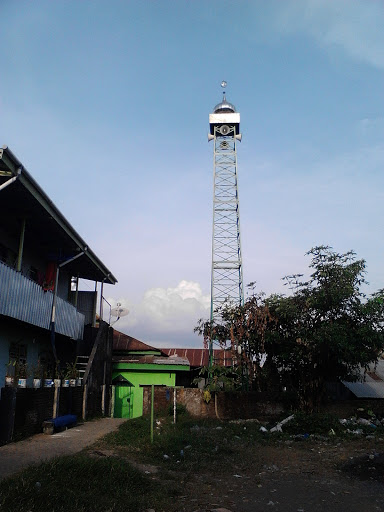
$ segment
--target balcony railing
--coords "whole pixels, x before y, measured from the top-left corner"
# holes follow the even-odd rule
[[[43,288],[33,281],[27,278],[20,273],[0,262],[0,314],[46,329],[50,328],[51,313],[53,298],[53,293],[49,291],[44,291]],[[56,308],[55,331],[60,334],[76,339],[82,339],[84,326],[84,315],[78,312],[74,306],[57,296]]]

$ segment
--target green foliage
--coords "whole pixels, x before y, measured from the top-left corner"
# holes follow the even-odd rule
[[[34,378],[38,379],[42,379],[44,376],[44,368],[40,360],[40,358],[37,362],[37,364],[32,366],[32,374]]]
[[[16,360],[11,360],[5,365],[6,367],[6,376],[14,377],[15,376]]]
[[[28,378],[30,374],[30,371],[27,363],[25,363],[17,361],[15,367],[15,373],[16,377],[23,378]]]
[[[278,368],[281,381],[289,389],[295,389],[300,399],[300,404],[303,409],[310,410],[316,409],[324,397],[325,389],[325,380],[354,380],[359,379],[362,367],[366,367],[376,360],[384,345],[383,327],[384,311],[381,292],[367,299],[360,289],[364,282],[365,266],[364,260],[356,260],[353,251],[343,254],[337,254],[328,247],[320,246],[311,250],[308,254],[312,256],[310,267],[313,271],[308,281],[300,281],[300,276],[289,276],[285,278],[294,292],[289,296],[272,296],[265,300],[272,315],[276,320],[268,334],[268,352],[271,364]]]
[[[202,377],[208,377],[204,389],[211,392],[220,391],[232,391],[241,389],[241,368],[226,367],[219,365],[213,365],[210,367],[204,367],[200,370],[199,375],[194,381],[194,383],[198,383]]]
[[[317,246],[307,253],[311,258],[310,268],[312,272],[308,280],[304,282],[300,273],[283,278],[291,291],[289,295],[276,294],[266,297],[261,293],[252,295],[243,306],[225,308],[222,313],[223,325],[217,326],[200,321],[196,330],[205,336],[209,334],[224,345],[230,340],[234,354],[240,352],[238,363],[242,368],[246,367],[256,389],[260,391],[273,387],[285,389],[293,396],[297,397],[300,408],[309,411],[316,410],[325,396],[325,380],[358,380],[361,375],[361,369],[376,361],[384,346],[384,289],[367,298],[360,289],[365,282],[365,260],[357,260],[353,251],[342,254],[335,253],[329,246]],[[266,364],[261,369],[260,360],[267,354]]]
[[[104,441],[107,445],[114,446],[125,445],[125,446],[145,444],[149,439],[150,431],[150,421],[149,417],[143,417],[145,416],[133,419],[124,423],[120,426],[118,431],[108,434],[104,437]]]
[[[68,362],[66,365],[65,369],[63,372],[64,379],[65,378],[74,379],[78,378],[79,374],[77,367],[77,357],[76,360],[72,362]]]

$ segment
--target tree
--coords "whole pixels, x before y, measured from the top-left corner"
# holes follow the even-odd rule
[[[368,365],[376,361],[384,347],[384,291],[380,290],[369,298],[360,290],[365,281],[366,264],[363,259],[358,260],[353,250],[340,255],[327,246],[317,246],[306,254],[311,256],[310,268],[312,272],[307,281],[302,281],[302,275],[292,275],[284,278],[291,290],[290,295],[275,294],[267,297],[261,294],[250,297],[243,306],[233,308],[227,307],[222,316],[222,326],[212,328],[215,336],[220,338],[221,343],[231,340],[232,348],[240,345],[244,363],[260,388],[260,358],[262,353],[267,353],[267,362],[262,372],[269,374],[270,384],[274,382],[294,392],[302,409],[309,410],[317,409],[325,395],[325,381],[344,380],[358,380],[361,376],[361,369],[367,369]]]
[[[212,340],[222,348],[228,350],[231,354],[233,364],[240,369],[242,389],[249,389],[250,383],[261,392],[261,367],[265,357],[265,337],[268,325],[274,322],[268,307],[264,302],[264,293],[254,294],[242,306],[233,307],[227,302],[220,312],[222,322],[218,324],[200,319],[195,331],[204,337],[205,347]],[[254,282],[248,286],[253,287]]]

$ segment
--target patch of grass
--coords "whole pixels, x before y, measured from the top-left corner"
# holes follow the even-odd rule
[[[120,425],[118,431],[107,434],[103,439],[103,443],[112,447],[120,446],[140,448],[141,446],[145,446],[148,442],[150,434],[150,419],[147,417],[140,417],[128,421]]]
[[[29,468],[18,475],[7,479],[0,482],[0,509],[9,512],[40,512],[44,510],[59,512],[85,512],[91,510],[114,512],[140,511],[152,507],[155,500],[158,502],[160,495],[159,485],[155,483],[130,465],[126,460],[116,457],[94,458],[84,454],[62,457]]]
[[[204,468],[213,463],[213,459],[217,462],[216,466],[220,464],[224,457],[232,455],[233,451],[230,444],[224,435],[225,429],[221,430],[216,430],[218,423],[210,421],[196,421],[189,419],[180,418],[176,426],[170,422],[165,422],[160,428],[148,453],[155,462],[161,463],[170,469],[176,470],[179,468],[187,472],[196,471]]]
[[[233,478],[234,473],[248,472],[253,475],[262,470],[265,464],[273,465],[285,450],[290,461],[299,452],[283,446],[290,435],[317,434],[348,443],[353,444],[343,433],[345,428],[333,415],[296,413],[294,419],[283,427],[284,433],[261,434],[259,423],[242,421],[226,422],[211,419],[201,420],[192,419],[187,415],[180,415],[175,426],[171,417],[166,415],[155,422],[154,443],[150,442],[150,421],[148,417],[137,418],[123,423],[117,432],[109,434],[86,451],[74,456],[62,457],[27,469],[16,476],[0,482],[0,510],[8,512],[34,512],[47,511],[64,512],[96,510],[102,512],[141,512],[148,508],[173,511],[178,509],[177,495],[186,494],[186,483],[192,482],[196,475],[220,475],[219,479]],[[350,471],[364,470],[365,464],[384,463],[375,457],[354,466]],[[104,457],[96,456],[95,448],[108,448]],[[367,446],[367,439],[355,439],[356,443]],[[294,444],[313,446],[317,441],[313,439],[305,443]],[[145,463],[158,467],[161,471],[157,472]],[[327,436],[332,428],[337,436]],[[147,468],[152,472],[148,475],[144,473]],[[372,428],[361,426],[361,430]]]
[[[264,442],[263,436],[259,431],[260,425],[256,423],[248,424],[223,422],[213,419],[197,420],[191,418],[187,415],[179,415],[176,425],[172,423],[172,418],[165,416],[155,423],[153,445],[150,441],[150,418],[139,418],[131,420],[121,425],[118,432],[110,434],[104,438],[104,446],[112,446],[117,449],[123,448],[125,452],[140,452],[140,458],[151,464],[175,471],[193,472],[209,468],[215,471],[219,471],[237,460],[241,461],[246,455],[246,451],[257,442]]]

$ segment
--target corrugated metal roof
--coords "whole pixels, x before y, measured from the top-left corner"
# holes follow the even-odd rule
[[[18,232],[20,228],[15,228],[15,223],[19,218],[28,217],[28,222],[25,237],[25,245],[29,244],[40,245],[44,247],[47,253],[51,253],[50,260],[60,262],[84,251],[83,256],[67,264],[66,271],[83,278],[111,284],[116,284],[117,280],[110,271],[80,236],[39,185],[7,146],[3,146],[0,150],[0,170],[11,173],[11,175],[17,176],[17,180],[10,186],[3,190],[1,195],[0,212],[7,220],[7,226]],[[0,185],[11,178],[9,176],[0,176]]]
[[[176,356],[183,357],[188,359],[191,367],[199,367],[208,366],[209,362],[209,349],[179,348],[162,348],[162,352],[170,356]],[[230,352],[224,350],[214,349],[214,358],[215,364],[228,367],[232,366],[232,357]]]
[[[376,364],[370,364],[366,373],[362,367],[360,371],[360,374],[363,381],[357,382],[352,382],[342,381],[345,386],[358,398],[384,398],[384,361],[381,357]]]
[[[114,330],[113,337],[113,351],[150,351],[161,352],[162,355],[167,355],[162,349],[153,347],[137,339],[125,334],[118,331]]]
[[[368,382],[368,377],[373,379],[371,380],[376,381],[380,380],[384,382],[384,361],[383,359],[379,359],[377,363],[378,364],[371,364],[369,368],[369,373],[372,375],[367,375],[366,379]]]
[[[368,382],[349,382],[343,381],[343,384],[358,398],[384,398],[384,382],[374,382],[376,381]]]

